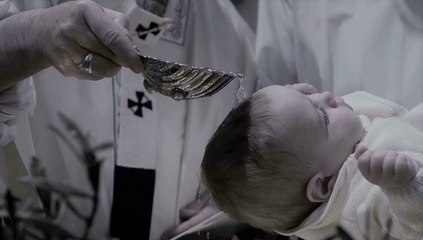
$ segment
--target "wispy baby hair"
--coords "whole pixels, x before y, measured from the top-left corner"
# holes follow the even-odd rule
[[[317,205],[308,201],[305,194],[306,185],[309,177],[304,173],[301,160],[294,154],[282,146],[278,145],[275,137],[277,129],[271,128],[272,113],[266,110],[267,98],[260,95],[254,95],[232,110],[216,131],[206,148],[202,164],[202,177],[209,189],[218,207],[236,219],[267,231],[286,230],[299,225]],[[263,109],[255,112],[256,108]]]

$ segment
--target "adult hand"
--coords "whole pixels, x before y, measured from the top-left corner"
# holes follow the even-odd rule
[[[118,72],[121,66],[128,67],[137,73],[142,71],[143,67],[139,57],[134,49],[127,31],[124,27],[127,27],[128,21],[123,14],[107,9],[103,8],[95,2],[88,0],[83,0],[64,3],[51,8],[38,10],[32,14],[37,16],[34,18],[32,31],[37,38],[37,44],[35,45],[49,63],[54,66],[66,76],[74,76],[78,78],[96,80],[106,77],[112,76]],[[93,70],[91,74],[79,68],[79,64],[89,53],[93,54],[91,69]]]
[[[303,94],[309,95],[311,94],[318,93],[318,91],[313,85],[306,83],[297,83],[295,84],[290,85],[292,84],[284,85],[287,87],[293,89],[302,93]]]
[[[394,151],[376,150],[371,150],[360,143],[355,152],[355,156],[358,161],[358,167],[364,177],[371,183],[384,187],[401,187],[408,183],[414,178],[421,167],[419,163],[403,154]]]
[[[211,198],[209,192],[206,192],[201,195],[199,199],[195,200],[180,210],[180,218],[182,221],[180,224],[166,231],[163,234],[161,239],[166,240],[170,239],[191,228],[219,212],[220,210],[216,207]]]
[[[17,82],[26,78],[43,69],[53,65],[66,76],[74,76],[78,78],[95,80],[114,75],[122,66],[130,67],[136,73],[143,71],[142,63],[131,42],[128,32],[124,27],[128,22],[124,15],[101,7],[97,4],[89,0],[83,0],[64,3],[48,9],[39,9],[22,12],[0,20],[0,74],[1,78],[0,85],[0,92],[12,86]],[[79,67],[80,63],[86,63],[83,68]]]

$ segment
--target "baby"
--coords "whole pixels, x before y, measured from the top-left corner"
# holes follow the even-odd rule
[[[306,239],[323,239],[336,233],[336,226],[340,225],[355,239],[381,239],[389,232],[390,239],[423,239],[423,173],[420,169],[420,163],[423,159],[423,103],[410,111],[384,99],[362,92],[357,92],[337,99],[329,92],[318,93],[315,88],[306,83],[290,86],[271,86],[260,90],[233,110],[219,127],[207,146],[202,165],[202,176],[217,205],[232,217],[267,231],[273,231],[285,235],[296,235]]]

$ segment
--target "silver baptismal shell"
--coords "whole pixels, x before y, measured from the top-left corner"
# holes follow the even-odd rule
[[[216,70],[209,68],[192,66],[184,64],[180,64],[175,62],[161,60],[156,58],[140,55],[141,59],[144,65],[144,85],[147,91],[150,93],[158,92],[164,95],[172,98],[176,100],[187,100],[200,98],[210,96],[216,93],[226,86],[230,82],[235,79],[242,79],[245,77],[241,74],[232,72],[225,72]]]

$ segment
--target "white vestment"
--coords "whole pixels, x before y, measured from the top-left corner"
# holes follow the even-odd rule
[[[133,74],[129,69],[121,69],[121,93],[129,93],[130,83],[138,86],[132,91],[143,91],[153,104],[153,110],[144,109],[145,117],[137,121],[137,126],[145,128],[145,132],[138,132],[135,146],[124,134],[126,129],[134,126],[119,121],[120,134],[118,144],[128,143],[125,152],[120,152],[119,156],[126,159],[114,159],[114,151],[101,152],[101,156],[104,160],[100,193],[101,199],[94,232],[96,237],[108,233],[110,212],[112,204],[113,174],[115,160],[118,165],[133,168],[153,168],[156,172],[153,210],[151,220],[150,239],[159,239],[163,231],[179,223],[179,209],[195,199],[199,184],[199,169],[205,145],[215,129],[229,111],[237,102],[236,92],[240,83],[236,80],[214,96],[198,100],[177,102],[172,99],[157,94],[151,95],[145,92],[142,84],[143,78],[141,74]],[[114,100],[112,83],[110,79],[93,82],[63,77],[55,68],[49,68],[33,75],[37,96],[37,107],[31,120],[31,128],[36,154],[47,168],[48,175],[57,180],[64,180],[81,187],[89,186],[82,168],[67,146],[55,135],[45,127],[49,124],[60,125],[56,113],[60,111],[78,123],[84,131],[89,131],[93,143],[114,140],[114,117],[113,108],[120,109],[122,116],[131,111],[126,106],[128,99],[136,99],[135,95],[122,95],[120,107]],[[247,90],[250,94],[255,87],[256,77],[253,60],[254,48],[254,33],[242,19],[229,0],[205,1],[181,0],[170,0],[165,17],[174,18],[180,28],[173,28],[154,45],[138,46],[143,54],[183,63],[242,73],[247,76],[246,83]],[[37,1],[15,0],[16,5],[23,10],[48,7],[52,1],[41,0]],[[132,0],[121,1],[99,0],[99,4],[125,13]],[[77,231],[82,227],[72,217],[63,220],[69,229]],[[143,155],[140,159],[130,159],[126,157],[134,153]],[[126,184],[142,187],[143,182],[130,182]],[[153,167],[144,164],[149,161],[153,163]],[[76,204],[84,209],[84,203]]]

